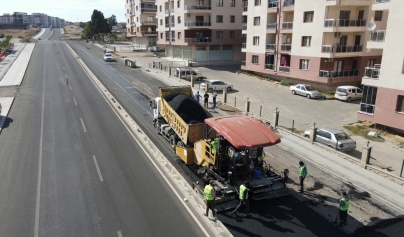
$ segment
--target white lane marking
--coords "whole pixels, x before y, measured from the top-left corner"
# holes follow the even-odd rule
[[[100,181],[103,182],[103,178],[101,174],[101,172],[98,165],[95,155],[93,155],[93,159],[98,173]]]
[[[118,233],[118,237],[123,237],[120,230],[119,232],[118,230],[117,235]]]
[[[42,158],[43,150],[43,135],[44,129],[43,131],[44,125],[44,109],[45,89],[45,74],[46,70],[45,68],[46,64],[45,62],[44,66],[43,85],[42,110],[41,113],[41,126],[40,133],[39,154],[38,169],[37,190],[36,201],[35,216],[34,237],[38,237],[39,235],[39,214],[40,208],[41,186],[42,162],[43,156]],[[46,62],[46,47],[45,48],[45,59],[44,61]]]
[[[77,107],[77,103],[75,97],[73,97],[74,102]]]
[[[91,77],[90,72],[87,71],[83,65],[79,62],[79,64],[83,69],[84,71],[88,76],[91,81],[95,86],[95,88],[99,91],[101,95],[106,101],[123,125],[131,135],[134,139],[157,170],[169,186],[190,215],[200,228],[205,235],[205,236],[209,237],[210,236],[199,220],[197,218],[186,204],[183,199],[178,192],[177,192],[168,179],[162,171],[147,152],[146,151],[146,150],[137,137],[133,134],[131,130],[123,120],[111,104],[106,96],[96,83]],[[71,47],[65,42],[64,42],[74,57],[75,56],[77,55]],[[76,58],[77,62],[78,61],[80,60]]]
[[[86,131],[86,129],[83,121],[81,117],[80,119],[84,130],[85,133]]]
[[[65,78],[68,79],[67,73],[66,75],[65,73]]]
[[[63,70],[65,70],[64,66],[63,65]]]
[[[70,91],[72,89],[71,84],[70,86],[70,82],[69,85]]]

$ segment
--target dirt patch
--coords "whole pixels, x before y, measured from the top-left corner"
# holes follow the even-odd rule
[[[225,104],[219,103],[218,102],[217,107],[220,109],[226,112],[230,115],[235,115],[239,113],[241,111],[236,108],[232,106]]]
[[[82,34],[79,32],[81,32],[81,28],[78,26],[73,25],[71,26],[66,26],[63,28],[64,32],[64,34],[63,39],[68,40],[80,40]]]
[[[33,36],[34,36],[40,32],[41,28],[30,28],[30,29],[23,30],[25,29],[6,29],[0,30],[0,34],[4,34],[5,36],[10,35],[13,37],[11,38],[20,38],[22,42],[29,42]]]

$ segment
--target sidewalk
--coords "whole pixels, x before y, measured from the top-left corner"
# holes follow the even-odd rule
[[[330,153],[318,146],[311,145],[308,141],[292,134],[282,133],[281,138],[282,141],[281,146],[293,152],[311,163],[341,179],[345,180],[360,189],[368,192],[374,197],[386,204],[397,209],[400,213],[404,213],[404,187],[385,178],[362,168],[342,158],[336,153]],[[135,60],[138,66],[152,73],[159,79],[170,85],[190,85],[190,82],[173,77],[169,78],[168,75],[157,69],[149,69],[149,65],[154,61],[165,61],[162,58],[150,57],[150,53],[145,52],[121,53],[117,52],[118,60],[124,61],[126,59]],[[389,150],[391,144],[370,142],[375,148],[372,157],[379,154],[382,157],[377,157],[377,161],[382,164],[393,163],[398,164],[403,158],[403,149],[397,149],[393,151]],[[254,80],[254,78],[250,78],[247,85],[257,94],[262,93],[267,90],[268,84],[274,85],[269,82],[258,80]],[[225,72],[221,71],[221,75],[227,74],[226,78],[233,78],[239,76],[230,70]],[[357,144],[359,150],[365,145],[365,139],[359,138]],[[251,93],[247,95],[250,100],[258,100]],[[240,97],[245,96],[244,89],[237,92]],[[226,114],[224,111],[216,110],[219,114]],[[392,163],[391,159],[392,155],[396,157]],[[288,88],[280,88],[283,89],[288,92]],[[195,92],[198,88],[193,88]],[[241,86],[237,88],[246,88]]]

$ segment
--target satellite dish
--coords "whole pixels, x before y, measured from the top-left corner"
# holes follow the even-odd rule
[[[366,28],[368,31],[372,31],[376,28],[376,24],[374,22],[370,22],[366,27]]]

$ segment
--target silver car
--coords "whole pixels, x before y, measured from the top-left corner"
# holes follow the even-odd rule
[[[297,95],[296,94],[305,96],[306,97],[309,99],[314,98],[321,98],[323,94],[313,88],[312,86],[305,84],[298,84],[294,86],[290,86],[290,89],[293,95]]]
[[[315,141],[320,142],[324,144],[333,148],[335,148],[340,151],[352,151],[356,149],[356,142],[352,139],[344,132],[340,130],[329,128],[324,128],[322,129],[317,129]],[[309,138],[311,135],[311,131],[304,131],[304,136]]]
[[[211,93],[215,90],[218,91],[223,91],[225,88],[228,92],[234,90],[234,86],[231,84],[218,80],[206,80],[206,82],[200,84],[200,88],[202,91],[206,91],[206,90]]]

